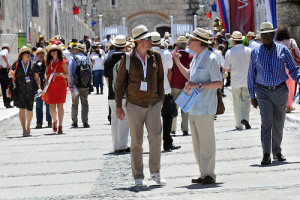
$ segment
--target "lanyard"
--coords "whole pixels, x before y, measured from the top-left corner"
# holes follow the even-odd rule
[[[145,55],[145,64],[143,61],[137,51],[136,52],[137,56],[140,60],[143,66],[144,78],[144,80],[146,80],[147,68],[147,52]]]
[[[53,65],[53,59],[51,62],[51,68],[53,71],[52,63]],[[56,72],[56,68],[55,66],[54,72]],[[56,61],[56,67],[57,65],[58,61],[57,63]]]
[[[28,61],[26,69],[25,69],[23,61],[21,61],[25,75],[26,76],[29,66],[29,61]]]

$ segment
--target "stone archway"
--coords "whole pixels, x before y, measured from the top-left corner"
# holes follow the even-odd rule
[[[126,25],[128,28],[128,32],[130,36],[130,34],[131,30],[135,27],[142,24],[146,26],[147,27],[149,31],[157,31],[156,27],[157,27],[158,24],[170,24],[169,16],[166,14],[161,12],[150,10],[143,10],[145,11],[141,11],[133,13],[126,17]]]

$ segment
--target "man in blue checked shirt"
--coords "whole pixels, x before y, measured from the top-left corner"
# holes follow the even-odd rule
[[[286,106],[288,98],[288,89],[285,82],[288,78],[285,70],[285,66],[289,70],[289,74],[296,82],[300,83],[300,68],[296,65],[288,48],[280,44],[274,43],[274,39],[275,31],[272,24],[268,22],[261,23],[260,30],[261,36],[263,43],[262,45],[254,48],[251,53],[248,75],[248,86],[252,104],[254,108],[260,107],[261,121],[261,141],[264,155],[260,165],[267,165],[271,164],[270,154],[272,145],[273,160],[278,161],[285,161],[286,159],[281,152],[281,143],[286,112]]]

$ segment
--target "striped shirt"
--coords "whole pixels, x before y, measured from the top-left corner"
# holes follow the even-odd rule
[[[298,67],[293,59],[291,54],[288,48],[283,45],[279,44],[273,43],[271,50],[269,51],[264,44],[257,47],[252,50],[251,55],[248,74],[248,87],[251,98],[255,98],[254,88],[257,83],[267,86],[276,86],[289,79],[285,70],[285,65],[289,72],[290,76],[297,82],[300,83],[300,68]]]

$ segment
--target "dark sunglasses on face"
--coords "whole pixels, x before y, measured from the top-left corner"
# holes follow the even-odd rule
[[[30,52],[29,51],[25,51],[24,54],[30,54]]]
[[[274,32],[270,32],[268,33],[261,33],[261,36],[264,37],[271,37],[273,33]]]
[[[151,36],[143,39],[142,40],[146,41],[150,41],[151,40]]]
[[[50,52],[57,52],[57,50],[55,49]]]

